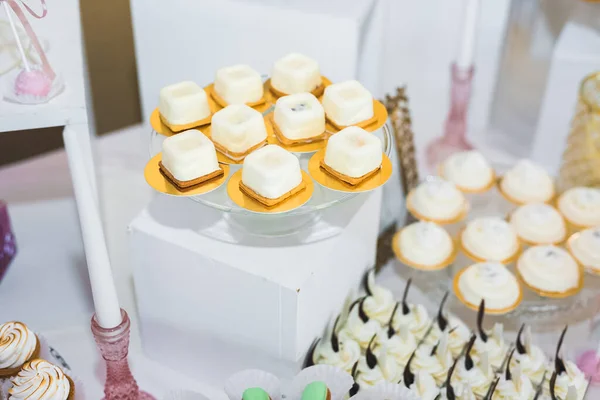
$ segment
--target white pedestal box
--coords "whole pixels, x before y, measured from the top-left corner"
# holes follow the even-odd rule
[[[338,313],[350,289],[357,287],[365,270],[374,265],[381,199],[381,189],[369,194],[363,194],[324,211],[299,233],[276,237],[249,235],[229,224],[226,242],[207,236],[223,229],[229,216],[188,199],[161,196],[156,198],[131,222],[129,236],[143,347],[148,356],[187,374],[213,380],[223,380],[232,373],[245,368],[263,368],[286,378],[296,373],[312,341],[321,334],[331,317]]]

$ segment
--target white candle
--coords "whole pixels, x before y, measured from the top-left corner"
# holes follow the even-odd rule
[[[90,178],[87,174],[81,147],[75,130],[65,127],[63,135],[71,173],[80,222],[88,269],[97,321],[101,327],[109,329],[118,326],[122,321],[121,314],[104,235],[98,207],[92,189]]]
[[[474,57],[476,41],[477,37],[479,14],[480,0],[464,0],[463,17],[461,28],[461,36],[455,62],[459,68],[468,68],[472,66],[474,62]]]

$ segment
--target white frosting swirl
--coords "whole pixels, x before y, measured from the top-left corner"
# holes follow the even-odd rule
[[[567,232],[565,221],[559,212],[553,207],[544,203],[531,203],[519,207],[511,214],[510,223],[517,233],[519,237],[528,242],[536,244],[554,244],[564,241]]]
[[[377,357],[377,364],[372,368],[368,365],[366,357],[363,357],[359,362],[357,370],[358,370],[358,374],[357,381],[361,387],[365,386],[369,387],[374,386],[378,383],[385,381],[396,383],[401,379],[402,373],[402,369],[400,369],[398,364],[392,358],[387,357],[383,354],[379,354]]]
[[[351,372],[354,365],[359,359],[361,355],[361,349],[359,344],[353,340],[348,338],[342,339],[339,340],[339,349],[337,352],[333,349],[329,338],[323,338],[315,350],[313,357],[314,364],[325,364],[337,367],[351,374]]]
[[[469,385],[465,382],[464,382],[453,387],[456,400],[478,400]],[[441,400],[448,400],[446,387],[441,390],[442,394]]]
[[[571,361],[566,361],[565,363],[566,371],[557,377],[555,385],[555,393],[559,399],[566,399],[569,387],[574,387],[577,392],[576,400],[583,400],[588,384],[588,382],[583,372]],[[547,390],[549,391],[549,380]]]
[[[68,379],[60,368],[44,360],[39,359],[35,359],[23,366],[17,376],[12,379],[13,386],[9,390],[9,400],[66,400],[70,392],[70,383]]]
[[[477,359],[481,359],[486,353],[488,362],[493,368],[500,368],[508,353],[508,344],[505,342],[503,334],[503,325],[497,322],[491,332],[487,332],[487,340],[485,343],[478,334],[473,348],[472,353]]]
[[[511,199],[520,204],[539,202],[549,202],[554,196],[554,182],[548,173],[539,165],[529,160],[520,160],[517,164],[506,173],[502,179],[500,185],[502,191]]]
[[[464,196],[456,187],[453,183],[444,180],[438,179],[423,182],[413,190],[409,196],[409,202],[408,206],[425,219],[442,222],[453,220],[459,217],[465,209],[467,203]]]
[[[519,367],[523,375],[528,377],[533,383],[537,384],[541,383],[548,364],[548,361],[543,351],[537,346],[529,346],[529,348],[525,354],[521,354],[516,350],[511,361],[511,368],[513,369]]]
[[[436,352],[433,356],[432,353],[434,346],[426,345],[423,344],[418,347],[412,365],[415,371],[424,371],[433,377],[437,384],[441,384],[446,378],[448,372],[454,361],[452,356],[447,347],[443,349],[441,344],[437,346]]]
[[[365,324],[359,315],[359,304],[355,304],[350,313],[345,326],[342,330],[339,335],[341,339],[350,338],[357,342],[361,348],[366,349],[373,336],[381,331],[381,324],[374,319],[369,319]]]
[[[37,339],[34,333],[24,324],[20,322],[9,322],[0,325],[0,369],[11,369],[20,367],[31,358],[34,353],[37,346]]]
[[[414,392],[422,400],[436,400],[440,392],[440,391],[433,377],[424,371],[420,371],[416,373],[415,382],[410,386],[410,390]]]
[[[471,150],[454,153],[447,158],[442,167],[443,174],[444,178],[454,183],[460,189],[464,191],[479,191],[484,189],[489,186],[494,178],[494,172],[490,165],[482,154],[475,150]]]
[[[585,268],[600,272],[600,226],[584,230],[579,233],[569,244],[569,249],[573,255]]]
[[[600,189],[584,187],[577,187],[568,190],[561,195],[558,202],[558,208],[567,220],[574,224],[585,228],[600,225]]]
[[[419,340],[424,337],[431,324],[431,320],[426,309],[423,305],[408,304],[409,313],[405,315],[403,313],[403,308],[401,304],[397,310],[393,320],[393,326],[396,331],[400,330],[402,326],[407,327],[410,332]]]
[[[404,367],[417,346],[417,342],[413,334],[407,331],[408,332],[398,333],[395,334],[389,339],[386,332],[378,335],[377,340],[378,340],[376,349],[379,351],[385,351],[386,355],[394,359],[400,366]]]
[[[440,226],[432,222],[417,222],[407,226],[400,232],[397,245],[402,256],[410,266],[418,268],[431,268],[439,266],[446,266],[442,264],[452,255],[454,248],[454,244],[449,234]]]
[[[480,368],[482,366],[474,366],[470,370],[466,370],[464,357],[458,363],[451,380],[454,389],[468,385],[476,396],[484,397],[494,377],[493,371],[490,366],[486,372]]]
[[[366,297],[364,304],[365,313],[371,318],[376,320],[382,324],[387,324],[390,318],[396,303],[392,292],[387,288],[375,284],[374,271],[372,270],[368,273],[367,280],[367,285],[372,295]]]
[[[502,219],[497,217],[483,217],[475,219],[468,223],[461,236],[462,244],[465,250],[477,258],[483,260],[501,262],[513,256],[519,249],[519,242],[516,234],[510,225]]]
[[[577,263],[568,252],[559,247],[546,245],[532,247],[526,250],[519,259],[517,263],[517,268],[521,276],[527,284],[542,291],[558,293],[566,292],[579,286],[580,278],[580,271]]]
[[[482,299],[485,299],[486,310],[501,310],[513,308],[520,298],[521,294],[520,286],[516,278],[503,264],[493,262],[475,263],[466,268],[459,278],[458,287],[460,293],[466,302],[472,305],[476,306],[480,304]]]
[[[504,376],[502,376],[492,396],[492,400],[531,400],[535,394],[535,390],[531,382],[528,377],[521,374],[517,381],[514,376],[512,380],[506,380]]]
[[[451,315],[447,318],[448,324],[444,332],[447,332],[448,336],[448,348],[454,357],[458,357],[464,348],[464,347],[469,340],[471,335],[470,329],[457,317]],[[437,322],[435,322],[431,331],[427,337],[426,342],[431,345],[437,343],[442,335],[442,333]]]

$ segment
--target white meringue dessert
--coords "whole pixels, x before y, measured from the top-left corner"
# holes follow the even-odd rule
[[[484,298],[487,313],[505,313],[513,310],[520,304],[522,297],[522,292],[518,281],[514,275],[502,264],[494,262],[486,262],[482,263],[477,263],[465,268],[462,272],[457,275],[457,283],[455,286],[457,297],[471,309],[478,309],[479,305]]]
[[[245,157],[249,152],[258,148],[265,144],[267,140],[267,131],[263,117],[261,113],[246,105],[241,105],[230,105],[219,111],[214,114],[211,123],[211,138],[218,150],[222,153],[235,160],[239,160]]]
[[[252,104],[260,102],[263,98],[264,92],[262,79],[260,74],[249,66],[242,64],[222,68],[217,71],[213,89],[216,94],[229,105],[232,104]]]
[[[194,186],[207,180],[224,174],[218,163],[214,144],[199,130],[191,129],[166,138],[163,142],[162,147],[162,158],[160,166],[162,172],[178,187],[183,188]]]
[[[344,182],[355,185],[362,182],[381,167],[383,156],[381,140],[372,134],[361,128],[355,127],[348,127],[329,138],[325,151],[322,167],[328,172]]]
[[[579,228],[588,228],[600,225],[600,189],[596,188],[582,187],[576,187],[568,190],[561,194],[558,201],[558,208],[567,221]]]
[[[558,298],[567,297],[577,292],[581,286],[581,273],[579,265],[573,257],[565,250],[559,247],[550,245],[542,245],[529,248],[522,254],[517,263],[517,271],[526,285],[542,296]]]
[[[521,240],[529,244],[535,245],[542,244],[557,244],[564,241],[567,234],[567,230],[565,222],[561,214],[553,207],[544,203],[531,203],[519,207],[515,211],[510,214],[510,223]]]
[[[493,185],[495,177],[494,171],[484,156],[479,152],[475,150],[469,150],[455,153],[449,156],[444,162],[441,167],[441,172],[442,177],[454,183],[461,191],[469,193],[476,193],[485,191]]]
[[[516,233],[510,224],[503,219],[496,217],[483,217],[474,219],[468,223],[460,236],[461,243],[463,251],[471,258],[477,261],[494,261],[504,263],[508,263],[520,252],[520,244]]]
[[[241,190],[247,195],[268,206],[277,204],[290,197],[304,188],[305,186],[302,180],[302,175],[298,158],[291,153],[276,145],[268,145],[249,154],[244,160],[240,185]]]
[[[282,94],[286,95],[312,91],[319,88],[322,84],[322,80],[318,63],[314,60],[304,55],[296,53],[292,53],[287,55],[275,62],[271,75],[270,82],[271,87]]]
[[[500,182],[500,190],[511,202],[519,205],[529,203],[548,202],[552,200],[555,194],[554,182],[552,178],[542,166],[530,160],[523,159],[505,173]]]
[[[374,117],[373,97],[369,91],[359,82],[355,80],[352,80],[330,85],[325,90],[323,98],[323,105],[327,118],[338,127],[342,127],[356,125],[364,121],[370,120]]]
[[[567,246],[570,252],[577,261],[588,271],[596,274],[600,274],[600,226],[587,229],[573,235],[569,240]]]
[[[406,226],[397,234],[395,247],[402,262],[413,268],[429,270],[439,269],[447,267],[453,260],[454,250],[454,243],[448,232],[438,225],[432,222],[419,221]]]
[[[322,106],[316,97],[310,93],[300,93],[291,95],[280,97],[275,104],[274,115],[274,121],[279,138],[284,142],[294,143],[295,142],[302,142],[321,137],[325,131],[325,114]]]
[[[451,182],[439,178],[435,178],[421,183],[415,188],[411,190],[407,199],[407,208],[417,219],[435,222],[441,224],[447,224],[457,222],[464,217],[468,208],[468,203],[463,193]]]
[[[159,110],[162,121],[170,126],[183,125],[190,125],[206,119],[211,115],[211,110],[208,101],[207,95],[203,88],[191,81],[184,81],[161,88],[159,102]],[[187,128],[192,128],[192,125]]]

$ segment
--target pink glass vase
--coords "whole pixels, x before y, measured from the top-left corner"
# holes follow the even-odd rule
[[[450,155],[455,152],[473,149],[473,146],[466,140],[467,117],[471,91],[472,80],[474,73],[474,67],[463,68],[454,63],[451,65],[451,84],[450,107],[446,122],[443,136],[435,139],[427,146],[426,153],[427,164],[431,171],[436,171],[438,165],[442,162]]]
[[[126,311],[122,309],[122,323],[115,328],[109,329],[102,328],[98,323],[94,314],[91,323],[91,329],[99,349],[106,363],[106,379],[104,391],[105,395],[105,400],[155,400],[153,396],[140,390],[131,372],[128,361],[128,355],[130,332],[130,320]]]

